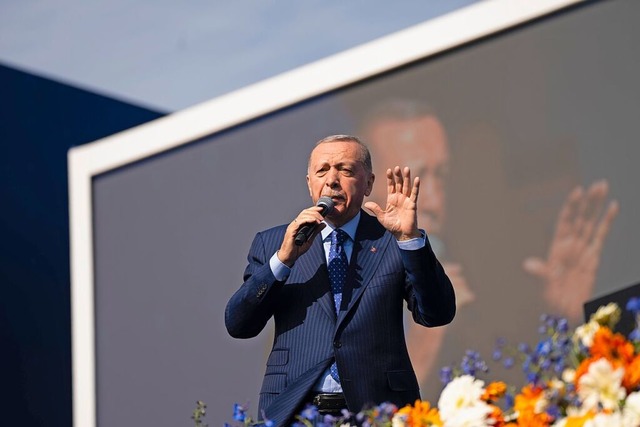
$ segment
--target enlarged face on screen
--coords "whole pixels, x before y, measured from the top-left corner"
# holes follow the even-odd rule
[[[364,197],[370,194],[374,179],[373,174],[367,170],[363,162],[362,147],[355,142],[345,141],[334,141],[320,144],[312,151],[309,161],[307,180],[308,188],[312,199],[315,204],[319,198],[325,196],[330,197],[334,203],[334,208],[326,218],[336,226],[341,226],[354,217],[359,211],[362,205]]]
[[[368,144],[372,152],[376,172],[378,176],[385,176],[386,168],[409,166],[413,176],[420,177],[421,182],[418,200],[418,225],[429,233],[440,234],[444,226],[446,214],[446,192],[445,185],[449,170],[449,149],[444,128],[436,117],[428,115],[411,118],[381,118],[368,125],[365,131]],[[384,207],[385,185],[378,185],[373,194],[376,201]]]

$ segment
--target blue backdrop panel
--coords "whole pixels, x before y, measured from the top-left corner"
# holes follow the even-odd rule
[[[0,336],[3,373],[1,402],[4,425],[71,426],[71,361],[69,243],[67,177],[67,152],[69,148],[92,141],[160,117],[163,113],[142,108],[37,76],[0,64],[0,139],[2,146],[0,161],[0,281]]]

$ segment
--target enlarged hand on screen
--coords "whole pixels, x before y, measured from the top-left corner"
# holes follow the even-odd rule
[[[527,258],[523,263],[523,268],[529,273],[543,280],[545,288],[543,294],[548,305],[573,321],[581,316],[583,303],[589,299],[594,285],[604,242],[613,221],[619,210],[617,201],[606,202],[609,191],[607,180],[602,180],[592,184],[586,192],[582,187],[576,187],[567,198],[559,214],[553,239],[549,247],[546,261],[535,257]]]
[[[375,202],[366,202],[364,206],[373,213],[381,224],[399,240],[404,240],[421,236],[417,224],[417,213],[416,208],[420,182],[419,178],[411,179],[410,169],[407,167],[401,170],[397,165],[393,170],[387,169],[387,195],[386,206],[384,210]]]

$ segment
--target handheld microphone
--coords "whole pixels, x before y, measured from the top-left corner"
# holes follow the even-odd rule
[[[301,227],[296,235],[295,240],[295,245],[300,246],[307,242],[309,238],[313,233],[316,228],[317,224],[308,224]],[[334,208],[334,204],[330,197],[325,196],[318,199],[316,206],[323,208],[320,212],[321,216],[324,217]]]

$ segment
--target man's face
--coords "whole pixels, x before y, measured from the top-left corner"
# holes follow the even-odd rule
[[[311,198],[315,204],[321,196],[330,196],[335,205],[327,217],[330,222],[337,227],[344,225],[358,213],[362,205],[364,197],[370,194],[375,176],[368,172],[362,162],[361,147],[357,143],[348,141],[336,141],[319,144],[311,153],[307,178],[307,182]]]
[[[376,160],[376,171],[379,176],[383,176],[387,168],[410,166],[412,176],[419,176],[421,181],[418,199],[418,225],[426,229],[427,233],[441,234],[444,226],[446,214],[446,192],[445,185],[449,170],[449,155],[448,144],[444,130],[437,118],[430,115],[408,119],[397,119],[391,118],[379,120],[366,128],[367,140]],[[384,203],[387,194],[382,192],[385,186],[380,186],[374,195],[378,203]]]

